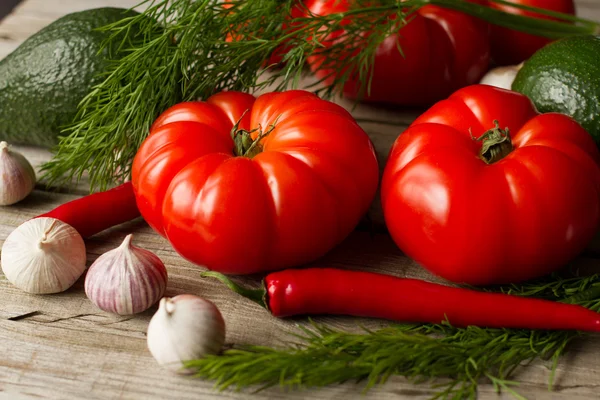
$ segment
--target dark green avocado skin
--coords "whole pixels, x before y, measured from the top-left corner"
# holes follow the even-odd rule
[[[101,50],[101,45],[109,33],[93,30],[139,13],[119,8],[98,8],[70,14],[57,20],[30,37],[13,52],[0,61],[0,139],[15,144],[28,144],[49,147],[57,143],[57,137],[64,126],[73,122],[79,103],[99,81],[97,76],[106,69],[108,50]]]
[[[530,58],[519,72],[512,86],[513,90],[524,94],[531,98],[540,112],[557,112],[569,115],[579,122],[590,134],[594,139],[597,145],[600,145],[600,36],[576,36],[557,41],[541,49]]]

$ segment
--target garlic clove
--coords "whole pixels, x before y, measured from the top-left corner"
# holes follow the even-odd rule
[[[211,302],[195,295],[185,294],[161,299],[158,311],[154,315],[149,323],[147,335],[147,343],[150,352],[159,364],[174,372],[182,374],[188,374],[194,371],[184,368],[184,361],[188,361],[201,358],[206,355],[219,353],[225,341],[225,323],[219,309]]]
[[[0,141],[0,205],[10,205],[19,202],[29,195],[33,190],[35,186],[36,180],[35,172],[32,166],[26,158],[21,154],[10,149],[6,141]]]
[[[73,227],[59,220],[52,218],[43,217],[30,220],[20,225],[8,236],[3,245],[0,260],[4,274],[13,285],[29,293],[46,294],[62,292],[71,287],[84,272],[86,265],[86,251],[83,239]]]
[[[508,66],[498,67],[491,70],[481,79],[480,83],[508,90],[512,90],[512,84],[521,68],[523,67],[523,63],[513,66]]]
[[[149,251],[132,245],[131,242],[133,235],[129,234],[119,247],[103,254],[90,266],[85,281],[85,293],[92,302],[102,310],[121,315],[130,315],[142,312],[148,309],[157,302],[163,296],[166,289],[168,277],[166,268],[162,262],[156,255]]]

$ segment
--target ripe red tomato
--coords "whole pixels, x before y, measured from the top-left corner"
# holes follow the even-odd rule
[[[516,282],[544,275],[563,266],[583,250],[598,228],[600,220],[600,154],[590,135],[571,118],[560,114],[538,114],[530,100],[521,94],[483,85],[476,85],[462,89],[432,107],[415,121],[394,143],[384,173],[382,184],[382,203],[386,222],[393,239],[404,252],[432,272],[451,281],[479,285]],[[511,132],[508,141],[500,134],[504,144],[492,148],[491,152],[499,151],[495,161],[489,164],[479,157],[483,142],[476,140],[494,126],[494,120]],[[492,142],[483,141],[484,147]]]
[[[458,12],[434,6],[425,6],[417,11],[406,25],[384,40],[375,53],[373,76],[370,92],[364,97],[364,101],[379,102],[401,105],[427,105],[446,97],[458,88],[478,82],[488,68],[490,55],[488,32],[489,25],[477,19]],[[309,0],[304,3],[314,14],[321,15],[346,11],[350,7],[347,0]],[[308,58],[309,65],[319,78],[329,77],[327,81],[332,82],[332,74],[340,74],[344,71],[334,71],[330,69],[319,69],[325,57],[317,55]],[[344,92],[348,97],[355,98],[358,93],[360,86],[358,77],[354,77],[344,86]],[[347,54],[343,54],[338,58],[355,57],[359,50],[353,52],[349,50]],[[337,32],[327,39],[332,44],[343,32]],[[398,51],[397,44],[401,46],[403,54]]]
[[[378,165],[370,139],[345,109],[305,91],[289,91],[265,94],[257,98],[238,92],[221,92],[202,102],[189,102],[176,105],[164,112],[154,123],[149,136],[141,146],[133,162],[132,181],[139,209],[146,221],[157,231],[168,238],[175,250],[190,261],[224,273],[247,274],[296,266],[313,260],[325,254],[349,234],[367,210],[374,197],[378,183]],[[247,156],[237,156],[254,144]],[[259,129],[267,135],[258,140]]]
[[[282,63],[287,52],[291,50],[291,47],[289,43],[284,43],[273,51],[268,59],[264,64],[265,67],[276,66]],[[293,19],[303,17],[304,13],[304,9],[298,4],[293,4],[289,12],[284,20],[288,21],[281,26],[282,32],[288,33],[294,31],[294,27],[297,23],[292,24],[290,23]],[[230,42],[234,40],[244,40],[234,33],[229,33],[226,38],[226,42]],[[233,5],[230,0],[224,0],[223,5],[224,9],[231,9]],[[252,7],[252,3],[248,2],[241,7]],[[256,32],[251,32],[251,34],[256,34]]]
[[[550,39],[531,35],[493,25],[492,26],[491,37],[492,57],[495,62],[500,65],[512,65],[517,64],[530,58],[539,49],[551,41]],[[575,8],[573,0],[508,0],[511,2],[517,4],[541,8],[573,15],[575,14]],[[548,19],[548,17],[520,9],[494,2],[489,2],[490,7],[498,9],[515,14],[520,15],[536,16],[540,18]]]

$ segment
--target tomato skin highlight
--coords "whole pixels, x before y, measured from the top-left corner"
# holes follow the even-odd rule
[[[248,274],[300,265],[322,256],[346,237],[368,210],[378,186],[378,164],[370,139],[344,108],[304,91],[289,91],[278,93],[268,93],[256,98],[240,92],[225,92],[214,95],[205,102],[181,103],[164,112],[156,121],[149,136],[139,149],[132,166],[132,181],[139,209],[148,223],[171,242],[175,250],[190,261],[227,274]],[[257,139],[259,126],[263,131],[274,125],[273,130],[259,142],[263,151],[252,157],[234,156],[231,130],[239,120],[238,128],[252,132],[252,138]]]
[[[511,283],[542,276],[564,266],[584,249],[596,232],[600,222],[600,155],[590,135],[570,117],[558,114],[539,115],[529,99],[517,93],[483,85],[475,85],[460,90],[447,99],[436,104],[417,119],[394,143],[384,171],[381,193],[385,220],[393,239],[404,252],[432,272],[451,281],[476,285]],[[478,157],[482,142],[473,140],[494,126],[493,120],[498,120],[501,127],[508,127],[514,149],[505,158],[488,165]]]
[[[546,38],[532,35],[512,30],[498,26],[492,24],[491,29],[491,38],[492,58],[497,65],[516,65],[528,59],[538,50],[552,41]],[[573,0],[510,0],[512,3],[540,8],[572,15],[575,15],[575,5]],[[518,15],[535,16],[539,18],[550,19],[545,16],[494,2],[488,2],[490,7]]]

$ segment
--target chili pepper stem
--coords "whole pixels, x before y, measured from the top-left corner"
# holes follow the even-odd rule
[[[269,273],[263,280],[264,287],[258,290],[243,288],[224,275],[213,271],[201,275],[217,278],[237,293],[254,301],[266,308],[274,317],[287,317],[301,315],[347,315],[361,317],[379,318],[406,323],[448,323],[458,327],[475,326],[491,328],[538,329],[549,330],[572,330],[600,332],[600,314],[581,306],[533,298],[527,298],[500,293],[490,293],[443,285],[424,281],[362,271],[351,271],[332,268],[310,268],[306,269],[291,269]],[[595,294],[586,292],[585,297]],[[590,290],[598,289],[594,285]]]
[[[248,299],[253,301],[266,309],[268,309],[266,298],[267,293],[264,287],[260,289],[252,289],[246,288],[236,283],[225,275],[214,271],[206,271],[201,274],[201,277],[212,277],[217,279],[223,283],[233,291]]]
[[[478,138],[473,138],[474,140],[483,142],[479,155],[482,160],[488,164],[492,164],[507,156],[514,149],[510,137],[509,128],[501,129],[498,120],[493,120],[495,127],[487,131]]]

